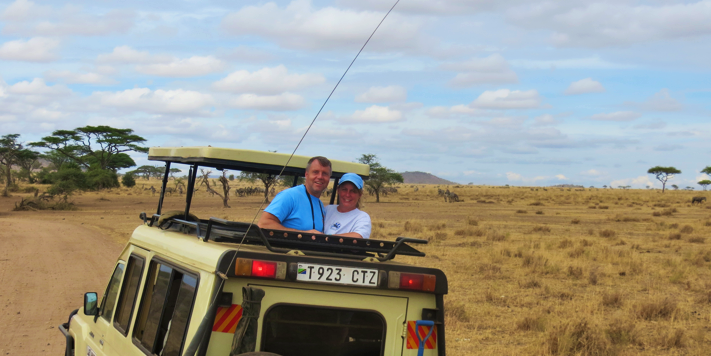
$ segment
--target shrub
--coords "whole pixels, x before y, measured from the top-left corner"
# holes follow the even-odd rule
[[[614,307],[618,308],[622,306],[624,297],[622,293],[618,291],[614,291],[616,292],[604,293],[603,295],[601,304],[606,307]]]
[[[656,211],[651,214],[656,217],[662,216],[662,214],[660,212]]]
[[[478,226],[479,224],[478,220],[472,217],[467,217],[467,224],[473,226]]]
[[[687,240],[691,243],[697,243],[701,244],[705,243],[705,238],[703,237],[691,237]]]
[[[576,219],[571,220],[571,224],[579,224],[580,222],[580,220],[576,218]]]
[[[661,340],[661,346],[667,348],[682,348],[686,346],[686,340],[685,333],[683,329],[675,329],[664,336]]]
[[[96,169],[91,169],[86,173],[87,183],[89,189],[99,190],[120,187],[118,179],[118,175],[114,172],[110,170]]]
[[[518,330],[527,331],[545,331],[545,319],[541,316],[527,316],[517,322],[516,326]]]
[[[559,243],[558,248],[566,248],[571,247],[573,246],[573,242],[570,240],[566,238],[567,239],[564,239]]]
[[[583,273],[583,271],[581,267],[577,267],[569,266],[568,269],[568,275],[576,279],[580,279],[582,277]]]
[[[638,334],[635,328],[635,324],[632,322],[625,322],[620,320],[610,323],[608,329],[605,330],[605,333],[613,344],[618,345],[623,345],[627,344],[632,343],[638,344]]]
[[[616,236],[616,232],[613,230],[608,229],[604,229],[599,232],[599,236],[601,237],[610,238]]]
[[[609,207],[608,206],[604,206],[602,205],[597,208],[599,209],[609,209]]]
[[[546,226],[534,226],[531,232],[546,233],[552,232],[551,231],[550,227]]]
[[[491,231],[487,234],[487,238],[486,239],[490,241],[503,241],[506,239],[506,235],[500,233],[496,231]]]
[[[529,206],[544,206],[544,204],[539,201],[535,201],[537,202],[530,203]]]
[[[571,258],[575,258],[579,257],[584,254],[585,250],[583,247],[578,247],[576,248],[568,253],[568,254]]]
[[[464,322],[465,323],[471,321],[467,312],[465,304],[455,301],[451,302],[447,301],[445,309],[445,317],[449,320],[456,320],[460,322]]]
[[[668,237],[669,240],[681,240],[681,234],[679,233],[670,233]]]
[[[127,173],[122,177],[122,181],[121,182],[124,187],[130,188],[135,186],[136,184],[135,178],[134,178],[133,174]]]
[[[672,300],[667,298],[661,300],[653,301],[646,302],[637,306],[635,309],[637,316],[641,318],[646,320],[661,319],[669,319],[676,312],[677,308],[677,303]]]
[[[534,213],[540,215],[544,214],[544,212],[540,210],[539,210]]]
[[[534,279],[532,279],[527,281],[522,284],[519,283],[522,288],[529,289],[536,288],[540,288],[541,286],[540,282]]]
[[[682,233],[689,234],[693,232],[694,231],[693,227],[689,225],[685,225],[680,231]]]
[[[417,233],[422,232],[423,230],[423,226],[419,222],[407,221],[406,221],[404,225],[404,229],[406,232]]]
[[[526,210],[522,210],[520,209],[516,211],[516,213],[521,214],[526,214],[527,212]]]
[[[561,324],[550,332],[545,342],[546,348],[549,354],[556,355],[612,355],[614,351],[609,341],[598,328],[590,327],[588,320],[583,319],[565,324]]]

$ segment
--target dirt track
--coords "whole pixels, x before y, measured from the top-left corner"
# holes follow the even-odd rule
[[[0,355],[62,355],[64,346],[62,336],[56,326],[66,321],[69,312],[81,306],[83,291],[95,291],[101,294],[116,260],[123,246],[114,239],[80,223],[49,219],[35,220],[26,215],[19,217],[5,213],[0,218],[0,302],[3,307],[0,318]]]

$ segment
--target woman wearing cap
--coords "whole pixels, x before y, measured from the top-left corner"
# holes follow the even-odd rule
[[[370,217],[366,212],[359,210],[360,202],[363,192],[363,181],[361,177],[353,173],[346,173],[341,178],[337,189],[339,201],[339,205],[330,205],[325,207],[324,234],[335,235],[358,238],[369,238],[371,231],[371,221]]]

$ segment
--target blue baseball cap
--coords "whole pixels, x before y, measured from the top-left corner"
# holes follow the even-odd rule
[[[364,183],[362,178],[356,174],[354,173],[346,173],[340,178],[339,182],[339,186],[345,182],[350,182],[354,184],[358,189],[363,189],[363,185]]]

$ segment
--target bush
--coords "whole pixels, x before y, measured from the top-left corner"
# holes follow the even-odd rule
[[[607,229],[599,231],[599,236],[601,237],[610,238],[616,236],[616,232],[613,230]]]
[[[114,172],[110,170],[92,169],[86,173],[88,188],[98,190],[120,187],[118,179],[118,175]]]
[[[136,182],[134,177],[133,174],[127,173],[122,178],[121,182],[124,187],[130,188],[135,186]]]
[[[71,195],[75,190],[87,188],[87,177],[81,170],[77,164],[67,163],[59,171],[52,174],[52,186],[46,191],[52,195]]]

